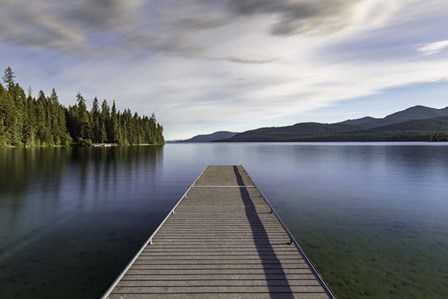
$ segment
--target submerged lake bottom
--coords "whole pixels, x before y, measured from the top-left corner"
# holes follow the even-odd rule
[[[448,198],[446,191],[448,179],[448,143],[212,143],[208,144],[169,144],[159,147],[73,148],[0,149],[0,298],[98,298],[103,294],[203,169],[208,165],[243,165],[297,239],[338,298],[445,298],[448,293]]]

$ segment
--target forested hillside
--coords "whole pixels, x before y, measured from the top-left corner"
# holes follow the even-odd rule
[[[351,125],[358,126],[364,129],[370,129],[401,123],[408,121],[424,119],[428,119],[441,117],[448,116],[448,107],[441,109],[437,109],[425,106],[417,105],[395,113],[388,115],[383,118],[379,118],[365,117],[358,119],[353,119],[340,122],[340,124],[346,124]]]
[[[300,123],[294,126],[262,129],[244,132],[231,138],[219,141],[232,142],[330,142],[348,142],[352,141],[361,142],[372,142],[411,141],[448,141],[448,117],[440,117],[436,118],[414,120],[366,130],[352,125],[352,131],[340,126],[335,128],[335,124],[319,124],[324,127],[317,130],[318,126],[309,127],[308,132],[296,131],[290,130],[295,127],[307,128]],[[325,131],[322,128],[332,128],[332,131],[329,130]],[[270,134],[263,133],[266,129]]]
[[[367,142],[382,141],[386,142],[393,141],[448,141],[448,107],[439,109],[418,105],[389,115],[383,118],[363,117],[363,118],[347,120],[342,122],[332,124],[312,123],[298,123],[291,126],[279,127],[261,128],[244,132],[227,139],[217,140],[224,142],[340,142],[345,142],[352,141]]]
[[[224,141],[241,142],[250,142],[289,141],[290,139],[317,136],[324,136],[346,132],[349,132],[359,130],[359,128],[354,126],[342,124],[325,124],[308,122],[310,123],[299,123],[291,126],[262,128],[248,131],[238,134]]]
[[[122,112],[116,109],[115,100],[111,107],[106,99],[100,104],[96,97],[93,101],[92,109],[88,109],[86,101],[79,92],[76,97],[76,105],[65,107],[60,104],[55,88],[48,97],[43,91],[39,91],[37,98],[32,97],[30,89],[27,96],[24,90],[15,80],[15,75],[9,66],[4,73],[3,80],[5,85],[0,84],[0,146],[54,146],[75,144],[82,145],[89,145],[93,143],[115,143],[121,145],[148,144],[164,144],[163,128],[157,121],[154,115],[150,116],[141,116],[126,109]]]
[[[179,143],[192,143],[211,142],[216,141],[218,140],[230,138],[234,136],[239,133],[234,132],[224,131],[220,131],[209,134],[205,134],[197,135],[189,139],[176,141],[174,142]]]

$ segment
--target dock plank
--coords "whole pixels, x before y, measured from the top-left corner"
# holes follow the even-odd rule
[[[280,298],[335,298],[333,294],[262,194],[242,166],[208,166],[193,184],[149,240],[102,298]]]
[[[276,293],[277,294],[269,293],[235,293],[225,292],[219,293],[213,292],[215,293],[190,293],[172,294],[160,293],[148,294],[150,293],[142,294],[112,294],[106,298],[115,299],[151,299],[164,298],[162,297],[177,299],[177,298],[188,299],[251,299],[255,298],[260,299],[289,299],[293,298],[302,299],[327,299],[328,295],[325,293]]]

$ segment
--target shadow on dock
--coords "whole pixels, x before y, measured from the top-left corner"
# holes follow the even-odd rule
[[[262,222],[257,213],[256,208],[247,189],[243,187],[239,188],[242,200],[245,206],[246,217],[250,223],[251,228],[256,249],[261,260],[268,287],[272,298],[275,296],[275,292],[281,285],[284,289],[284,293],[290,293],[292,297],[292,291],[287,279],[286,274],[279,259],[278,258],[270,242],[266,242],[269,238],[268,234]],[[245,184],[237,166],[233,166],[233,169],[239,186],[244,186]],[[277,269],[273,273],[272,269]]]

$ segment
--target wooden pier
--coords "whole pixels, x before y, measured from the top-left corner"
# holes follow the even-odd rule
[[[335,298],[331,291],[269,203],[255,185],[242,166],[208,166],[192,185],[102,298],[251,298]]]

